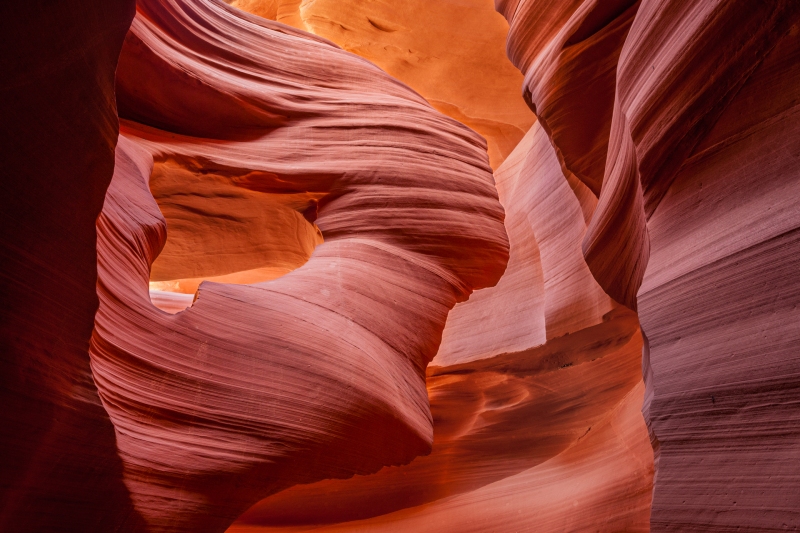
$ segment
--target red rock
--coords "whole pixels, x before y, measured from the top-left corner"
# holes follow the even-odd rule
[[[772,5],[748,2],[706,3],[697,4],[684,1],[650,1],[642,4],[621,55],[617,75],[617,93],[609,153],[597,217],[590,227],[584,246],[587,262],[601,285],[619,301],[632,305],[649,255],[645,219],[652,214],[685,157],[715,122],[724,108],[764,55],[787,28],[797,9],[788,1]],[[697,58],[701,53],[704,68],[699,67]]]
[[[565,175],[573,175],[598,195],[604,185],[605,194],[600,198],[600,207],[591,221],[584,245],[584,254],[592,272],[606,292],[618,301],[635,309],[635,293],[646,263],[646,236],[635,218],[636,210],[627,206],[640,197],[635,176],[625,181],[622,173],[613,183],[604,181],[604,174],[619,167],[617,159],[624,160],[621,152],[617,158],[607,161],[607,154],[620,152],[619,143],[625,142],[625,135],[610,136],[612,113],[615,101],[617,61],[639,3],[628,0],[599,2],[591,0],[554,3],[534,0],[514,3],[496,2],[496,6],[509,20],[508,52],[511,59],[525,74],[524,92],[551,140]],[[622,239],[615,231],[628,231]],[[630,258],[626,261],[618,261],[620,257]]]
[[[430,449],[432,429],[423,369],[435,354],[448,310],[475,289],[495,283],[506,265],[507,241],[483,140],[471,131],[434,111],[423,99],[370,64],[319,39],[216,3],[142,1],[120,60],[120,109],[124,118],[115,174],[99,224],[99,308],[91,350],[93,375],[117,433],[117,443],[132,501],[151,531],[220,531],[260,498],[295,484],[373,472],[385,465],[405,463]],[[319,198],[314,220],[325,238],[305,265],[278,279],[250,286],[207,283],[201,286],[191,307],[173,316],[153,307],[148,292],[149,268],[166,240],[165,222],[147,186],[153,166],[166,162],[181,167],[200,184],[221,183],[224,188],[200,187],[218,209],[225,205],[214,197],[228,191]],[[281,118],[282,122],[240,125],[242,101]],[[210,123],[199,120],[197,102],[212,106]],[[221,138],[207,138],[211,127],[220,129]],[[293,208],[307,212],[308,199]]]
[[[118,127],[114,98],[114,73],[123,39],[134,14],[134,1],[93,1],[65,2],[4,2],[0,10],[0,123],[2,142],[0,160],[3,176],[0,210],[0,397],[2,404],[0,444],[0,530],[12,532],[115,531],[125,522],[138,527],[121,474],[111,422],[100,402],[89,368],[88,349],[96,307],[96,218],[102,208],[105,190],[112,176]]]
[[[527,213],[532,202],[531,193],[533,187],[521,177],[529,149],[534,139],[534,131],[531,130],[495,173],[498,193],[506,211],[505,226],[511,243],[507,270],[495,287],[473,293],[468,301],[457,305],[450,313],[435,361],[439,367],[511,352],[517,352],[543,344],[546,340],[544,289],[544,281],[538,245]]]
[[[709,2],[682,0],[495,0],[495,7],[509,22],[507,50],[520,75],[498,58],[503,22],[486,14],[488,0],[455,3],[237,0],[239,7],[329,38],[419,89],[421,96],[365,61],[321,38],[208,0],[141,0],[117,67],[117,57],[133,13],[131,4],[9,7],[0,13],[2,42],[3,205],[0,335],[3,358],[0,529],[12,531],[222,531],[239,516],[231,531],[774,531],[800,528],[798,383],[798,158],[800,83],[800,5],[790,0]],[[497,184],[496,191],[483,138],[433,110],[437,108],[487,136]],[[537,124],[513,96],[519,83]]]
[[[333,41],[344,49],[367,59],[412,88],[429,101],[434,108],[466,125],[484,137],[487,141],[490,163],[495,170],[511,152],[536,119],[518,94],[522,76],[505,55],[506,23],[489,0],[460,0],[456,2],[433,2],[426,0],[382,1],[364,2],[356,0],[318,0],[311,2],[296,0],[225,0],[234,6],[257,15],[284,23]]]
[[[475,293],[469,301],[458,305],[451,313],[436,360],[442,366],[504,353],[520,351],[544,344],[547,340],[597,324],[614,305],[594,280],[583,259],[580,245],[586,230],[586,220],[590,218],[597,200],[590,191],[572,176],[565,178],[551,144],[543,128],[537,122],[507,160],[496,172],[498,192],[506,211],[506,225],[511,244],[508,268],[496,287]]]
[[[582,77],[584,70],[598,68],[581,62],[603,48],[586,46],[618,22],[594,23],[607,17],[594,17],[592,37],[579,40],[581,16],[611,8],[615,2],[495,2],[511,23],[509,55],[526,74],[526,87],[565,166],[592,187],[594,171],[582,174],[573,152],[588,120],[611,116],[605,170],[595,188],[601,194],[584,241],[584,252],[590,271],[609,295],[634,310],[638,305],[644,332],[650,342],[645,354],[647,390],[645,411],[656,452],[657,471],[653,500],[652,530],[730,531],[736,529],[767,530],[798,527],[797,500],[785,487],[796,483],[797,475],[788,465],[797,457],[796,415],[790,408],[797,360],[790,348],[798,336],[794,277],[788,275],[795,254],[792,234],[797,227],[796,180],[794,149],[797,94],[797,4],[789,2],[704,2],[644,0],[639,6],[620,52],[610,46],[595,64],[618,60],[615,79]],[[574,94],[576,81],[584,81],[583,96],[599,94],[601,110],[573,117],[559,107],[566,86]],[[613,80],[613,99],[607,98]]]
[[[528,2],[508,16],[511,26],[508,38],[509,57],[525,74],[523,93],[552,141],[565,174],[572,173],[598,195],[603,181],[603,168],[605,164],[614,97],[617,60],[638,6],[636,0],[611,0],[613,1]]]
[[[229,532],[322,530],[437,531],[533,530],[554,531],[585,528],[599,521],[619,530],[647,530],[653,458],[644,421],[638,410],[641,404],[641,343],[635,313],[613,304],[594,281],[581,255],[581,242],[596,199],[578,180],[566,180],[546,133],[537,123],[496,173],[499,195],[507,210],[506,224],[511,246],[510,266],[496,287],[478,291],[450,314],[440,350],[428,372],[427,384],[434,421],[434,442],[431,454],[404,466],[383,469],[375,475],[297,486],[265,499],[244,514]],[[611,421],[621,437],[603,427]],[[529,320],[535,329],[529,332],[522,320]]]
[[[800,337],[800,287],[796,277],[800,240],[800,181],[797,174],[800,100],[800,33],[796,22],[743,84],[714,125],[682,165],[648,223],[651,246],[650,260],[639,295],[640,317],[649,341],[648,396],[644,411],[657,446],[658,471],[653,500],[653,531],[683,530],[728,531],[738,528],[751,531],[796,530],[800,525],[800,497],[794,489],[800,480],[797,458],[800,445],[797,375]]]
[[[383,469],[378,474],[293,487],[263,501],[244,514],[229,531],[374,530],[382,531],[511,530],[563,531],[566,523],[580,528],[603,520],[625,530],[645,530],[649,514],[652,455],[644,422],[639,412],[642,392],[639,358],[641,342],[634,313],[621,309],[608,315],[605,322],[532,349],[445,367],[428,367],[428,388],[436,426],[432,455],[415,459],[410,465]],[[562,498],[579,501],[579,508],[564,514]],[[609,436],[609,422],[620,434]],[[616,420],[620,408],[627,413],[623,420]],[[515,506],[514,513],[507,513],[507,503]],[[550,500],[541,496],[551,491]]]

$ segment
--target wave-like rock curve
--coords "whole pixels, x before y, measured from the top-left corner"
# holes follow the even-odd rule
[[[222,531],[244,511],[230,531],[483,531],[487,530],[770,531],[798,529],[799,370],[798,189],[800,73],[800,4],[792,0],[707,2],[687,0],[494,0],[495,8],[510,22],[506,53],[522,74],[503,66],[490,99],[477,84],[497,60],[502,21],[480,22],[491,0],[434,3],[238,0],[235,5],[332,39],[414,85],[429,101],[365,61],[312,34],[244,13],[218,0],[140,0],[134,17],[134,2],[9,5],[0,8],[0,123],[4,129],[0,292],[1,434],[0,529],[12,531]],[[481,137],[434,111],[436,107],[489,138],[490,160]],[[509,80],[522,84],[520,98],[510,99]],[[444,44],[428,28],[432,23],[451,37]]]
[[[696,2],[676,0],[540,2],[496,0],[496,6],[510,21],[509,56],[526,75],[524,91],[546,128],[562,164],[600,196],[582,245],[587,264],[600,285],[616,300],[639,312],[646,339],[644,366],[647,389],[644,411],[651,433],[657,463],[651,523],[653,530],[718,531],[796,529],[798,501],[785,490],[798,479],[797,468],[785,468],[797,447],[796,416],[793,409],[797,358],[790,346],[798,341],[796,277],[788,274],[796,256],[795,234],[798,224],[796,157],[797,53],[799,9],[796,2]],[[591,113],[575,114],[569,95],[578,93],[595,105]]]
[[[439,352],[428,370],[427,383],[434,421],[433,452],[405,466],[386,468],[373,475],[297,486],[268,498],[248,510],[229,531],[239,533],[321,531],[547,531],[582,530],[603,522],[609,530],[647,531],[652,482],[653,455],[640,409],[644,390],[641,377],[641,338],[635,313],[613,302],[596,283],[583,260],[580,245],[597,199],[579,180],[566,178],[544,128],[536,124],[495,174],[500,198],[506,208],[506,226],[510,242],[509,266],[497,286],[479,291],[450,313]]]
[[[259,498],[297,483],[372,472],[385,465],[405,463],[430,449],[433,428],[424,381],[425,366],[434,357],[449,308],[476,289],[496,282],[506,265],[507,241],[483,141],[476,134],[433,110],[424,100],[365,61],[325,41],[243,13],[217,2],[141,1],[121,57],[118,81],[122,127],[115,173],[98,226],[99,308],[91,350],[93,376],[115,429],[126,482],[134,505],[152,531],[220,531]],[[319,193],[312,219],[325,238],[305,265],[274,281],[249,286],[204,283],[190,308],[173,315],[153,307],[148,292],[149,269],[165,241],[165,223],[147,186],[154,164],[167,161],[206,179],[226,179],[231,187],[276,194]]]
[[[427,0],[381,1],[366,2],[354,0],[317,0],[312,2],[296,0],[225,0],[233,6],[263,17],[278,21],[333,41],[345,49],[369,60],[397,79],[409,85],[429,101],[436,109],[473,129],[487,140],[490,164],[497,169],[536,119],[517,93],[523,77],[504,55],[504,44],[507,25],[489,0],[461,0],[457,2],[431,2]]]

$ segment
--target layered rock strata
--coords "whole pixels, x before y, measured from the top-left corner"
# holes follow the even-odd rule
[[[800,528],[797,397],[799,184],[800,6],[791,0],[708,2],[681,0],[495,0],[495,7],[509,22],[507,54],[522,74],[505,67],[486,84],[503,21],[481,18],[486,2],[429,3],[237,0],[241,8],[328,37],[407,81],[439,109],[486,136],[498,192],[480,136],[435,112],[420,95],[328,41],[209,0],[142,0],[116,65],[134,11],[132,3],[1,7],[3,167],[0,309],[4,433],[0,436],[0,529],[12,531],[222,531],[243,512],[231,531],[780,531]],[[539,121],[507,96],[513,80]]]
[[[122,126],[115,173],[98,226],[99,308],[91,349],[93,376],[115,429],[124,480],[135,508],[152,532],[220,531],[258,499],[298,483],[370,473],[386,465],[402,464],[430,450],[432,423],[425,386],[425,367],[435,354],[449,309],[474,289],[495,283],[505,269],[508,245],[484,141],[462,125],[436,112],[418,95],[367,62],[319,38],[243,13],[218,2],[141,1],[121,55],[117,87]],[[276,228],[300,243],[315,239],[317,227],[324,238],[304,265],[273,281],[251,285],[202,284],[187,310],[171,315],[154,307],[148,293],[149,270],[165,243],[167,226],[150,191],[175,198],[189,211],[218,210],[216,215],[193,218],[226,245],[224,221],[239,222],[247,214],[234,209],[239,203],[264,202],[283,207],[285,225]]]
[[[638,297],[641,320],[649,341],[648,396],[645,413],[656,443],[659,465],[653,504],[652,530],[754,531],[797,530],[800,526],[800,497],[794,489],[800,481],[797,459],[800,442],[797,375],[800,368],[800,285],[796,276],[800,246],[800,166],[800,29],[796,23],[759,64],[707,134],[681,166],[648,223],[651,246],[650,259]]]
[[[490,162],[493,168],[499,167],[533,123],[534,117],[518,95],[522,77],[505,56],[504,47],[507,24],[494,10],[491,0],[461,0],[457,2],[432,2],[424,0],[383,0],[367,2],[347,0],[317,0],[312,2],[297,0],[228,0],[231,5],[260,16],[287,24],[331,40],[346,50],[362,56],[417,91],[441,112],[461,122],[480,134],[487,140]]]
[[[565,177],[545,130],[536,124],[496,173],[498,192],[507,211],[506,226],[510,241],[509,266],[497,286],[474,293],[468,302],[458,304],[449,315],[440,350],[428,370],[427,383],[434,421],[433,451],[406,466],[385,468],[376,474],[294,487],[261,501],[240,518],[230,532],[369,531],[569,531],[590,529],[601,523],[606,530],[647,531],[654,459],[640,410],[644,388],[641,376],[641,338],[635,313],[614,303],[595,282],[581,255],[581,243],[597,200],[579,180]]]
[[[600,195],[583,244],[587,265],[609,295],[633,309],[638,307],[646,341],[643,365],[648,386],[644,410],[657,456],[651,529],[691,531],[776,530],[798,527],[798,502],[788,486],[795,485],[800,474],[792,465],[797,443],[794,376],[797,369],[796,282],[789,272],[796,265],[793,235],[798,226],[796,142],[798,4],[791,2],[695,2],[676,0],[644,0],[640,2],[559,2],[496,1],[498,9],[510,20],[509,55],[526,76],[524,91],[546,128],[563,166]],[[575,93],[592,101],[592,113],[573,114]]]
[[[568,227],[553,213],[569,213],[562,197],[553,196],[553,184],[544,179],[555,165],[573,189],[585,219],[583,250],[590,271],[610,295],[640,313],[645,333],[644,369],[648,385],[644,408],[658,467],[650,519],[646,503],[623,524],[604,512],[621,507],[609,499],[593,508],[605,530],[764,531],[797,528],[795,492],[788,489],[798,477],[791,467],[797,445],[797,419],[791,407],[796,363],[792,348],[798,343],[797,296],[789,273],[796,264],[792,232],[796,229],[797,8],[792,3],[701,3],[688,2],[497,2],[498,9],[510,19],[509,55],[526,75],[522,92],[536,111],[556,161],[530,133],[508,166],[531,167],[526,187],[507,194],[506,168],[496,173],[502,200],[509,212],[506,223],[511,239],[509,270],[496,288],[478,293],[452,311],[437,360],[449,366],[431,371],[428,385],[441,432],[430,458],[418,459],[408,467],[384,470],[372,478],[325,482],[291,490],[266,500],[246,514],[233,531],[445,530],[478,531],[491,527],[561,531],[595,526],[582,524],[562,503],[583,500],[585,478],[574,471],[571,486],[547,491],[548,483],[532,474],[537,468],[504,478],[502,455],[489,467],[450,441],[454,406],[437,395],[445,375],[458,382],[484,379],[478,367],[506,356],[503,343],[518,350],[544,343],[543,351],[558,334],[558,313],[545,311],[572,297],[592,295],[587,285],[562,292],[546,287],[548,254],[556,280],[582,264],[547,250],[547,232],[542,226]],[[581,308],[589,325],[598,312],[592,306],[563,306],[579,328]],[[366,517],[354,501],[371,501],[378,516]],[[542,206],[562,198],[559,209],[537,218]],[[543,465],[564,461],[581,445],[556,455]],[[614,493],[608,486],[592,485],[594,496]],[[463,457],[471,457],[472,471],[459,466]],[[471,420],[483,428],[486,410]],[[517,330],[506,325],[516,319],[526,326]],[[496,293],[508,306],[491,305]],[[642,441],[629,432],[625,445]],[[520,455],[533,458],[535,445]],[[503,411],[499,399],[487,403]],[[469,406],[469,394],[456,396]]]

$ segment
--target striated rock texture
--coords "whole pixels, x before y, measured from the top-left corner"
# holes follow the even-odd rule
[[[536,119],[518,96],[522,77],[503,53],[508,24],[495,11],[491,0],[430,1],[426,0],[382,0],[366,2],[358,0],[232,0],[231,5],[260,16],[284,23],[329,39],[349,51],[364,57],[416,90],[441,112],[467,125],[487,139],[491,166],[496,169],[510,153]]]
[[[800,283],[796,278],[800,244],[800,27],[795,23],[757,67],[683,164],[647,224],[651,242],[650,260],[639,295],[640,315],[649,340],[649,398],[645,410],[657,447],[659,459],[658,480],[654,494],[652,530],[755,531],[800,530],[800,496],[794,488],[800,483],[800,420],[798,376],[800,369]]]
[[[636,309],[635,286],[640,280],[646,262],[647,244],[645,232],[635,219],[635,209],[626,209],[624,202],[634,203],[639,196],[636,178],[614,185],[604,182],[605,169],[612,168],[617,160],[623,161],[627,152],[617,154],[622,133],[611,135],[613,110],[616,99],[617,61],[640,3],[628,0],[549,2],[532,0],[521,2],[496,2],[499,11],[509,18],[508,55],[525,75],[523,93],[548,133],[565,175],[572,174],[601,198],[584,240],[584,254],[594,276],[610,296],[631,308]]]
[[[113,427],[101,403],[90,372],[88,348],[98,302],[96,292],[96,221],[113,171],[118,125],[114,96],[114,73],[123,40],[134,13],[135,1],[82,0],[73,2],[3,2],[0,6],[0,115],[2,191],[0,195],[0,404],[0,530],[11,532],[116,531],[122,522],[138,527],[121,475],[122,465],[116,453]]]
[[[800,250],[800,4],[792,0],[494,0],[457,1],[235,0],[144,0],[104,4],[81,1],[66,7],[38,2],[0,7],[4,192],[0,244],[0,351],[4,429],[0,438],[0,531],[216,532],[383,531],[783,531],[800,529],[799,285],[796,259]],[[508,22],[507,55],[518,71],[502,58],[503,16]]]
[[[115,430],[125,485],[149,532],[219,532],[260,498],[299,483],[371,473],[386,465],[401,464],[429,451],[433,437],[424,370],[436,352],[448,311],[474,289],[495,284],[506,266],[508,243],[484,142],[477,134],[432,109],[421,97],[364,60],[320,39],[215,2],[179,0],[141,0],[120,58],[116,90],[122,122],[115,173],[98,223],[99,306],[90,354],[94,379]],[[152,193],[186,216],[171,255],[158,267],[168,272],[196,268],[174,250],[194,251],[192,223],[206,232],[196,256],[212,261],[198,269],[225,268],[225,252],[211,252],[214,246],[248,249],[249,241],[235,241],[235,229],[252,230],[247,218],[268,206],[272,235],[260,239],[281,246],[249,249],[279,262],[295,253],[300,259],[285,264],[288,271],[313,253],[307,263],[276,280],[250,285],[202,284],[190,308],[173,315],[155,308],[148,291],[150,269],[166,241],[167,226]],[[176,298],[160,303],[175,313]],[[261,263],[245,258],[241,270]]]
[[[604,417],[591,419],[597,425],[561,453],[537,466],[467,492],[374,518],[328,525],[261,526],[246,523],[259,520],[274,522],[286,517],[276,508],[271,510],[278,516],[259,517],[255,508],[227,531],[231,533],[278,533],[366,531],[416,531],[425,532],[458,531],[481,533],[491,531],[647,531],[652,463],[639,460],[650,452],[639,408],[643,392],[640,384]],[[526,382],[535,388],[547,382],[530,378],[513,380],[504,391],[504,373],[489,373],[476,374],[473,384],[481,388],[490,382],[495,384],[494,392],[504,401],[504,392],[522,392],[525,388],[514,388]],[[328,516],[343,516],[343,512],[324,507],[322,494],[305,494],[311,509],[302,519],[316,518],[320,507],[328,511]],[[520,448],[517,455],[509,454],[501,439],[492,442],[492,454],[497,448],[505,460],[516,459],[523,463],[534,460],[530,448]],[[445,390],[466,401],[480,399],[484,394],[466,395],[477,388],[457,383]],[[555,426],[534,434],[528,444],[536,438],[546,440],[554,436],[547,431],[562,431],[566,428]],[[331,492],[325,494],[329,503],[340,503],[341,494],[332,490],[348,487],[334,487],[331,482]],[[364,503],[385,502],[373,493],[359,493]],[[510,418],[503,420],[495,418],[493,422],[514,424],[518,429],[522,420]],[[299,512],[300,502],[278,500],[291,506],[287,510]],[[416,488],[425,492],[426,477],[418,476]],[[446,476],[446,469],[441,468],[433,473]],[[379,485],[380,495],[387,489],[387,485]],[[568,406],[571,399],[559,398]],[[535,410],[527,404],[528,415]],[[477,454],[458,457],[476,458]],[[523,408],[517,414],[527,411]]]
[[[444,332],[443,343],[436,357],[437,364],[444,365],[526,349],[543,344],[548,340],[600,323],[603,315],[613,308],[613,302],[597,284],[588,269],[581,253],[581,242],[586,231],[586,223],[594,211],[597,201],[591,191],[571,175],[565,177],[544,129],[537,122],[495,175],[500,198],[507,211],[506,226],[511,242],[509,265],[503,277],[495,288],[476,293],[469,301],[455,308]]]
[[[582,531],[603,523],[603,531],[647,531],[654,459],[640,409],[644,390],[641,374],[641,338],[635,313],[611,302],[591,276],[581,254],[581,242],[597,199],[579,181],[565,177],[544,129],[536,124],[496,173],[499,195],[507,211],[506,225],[510,240],[510,263],[498,286],[480,291],[451,311],[439,351],[426,376],[434,423],[433,452],[405,466],[386,468],[373,475],[297,486],[265,499],[244,514],[229,532],[362,531]]]
[[[151,288],[162,288],[172,291],[194,294],[202,280],[235,283],[253,283],[277,278],[304,264],[322,239],[319,229],[302,213],[322,198],[325,193],[304,191],[279,193],[258,190],[258,186],[243,187],[233,183],[225,173],[214,173],[196,161],[180,162],[168,161],[155,163],[149,182],[150,188],[168,225],[168,240],[150,269]]]
[[[497,8],[510,20],[509,56],[525,74],[524,92],[549,135],[562,166],[600,196],[582,244],[591,273],[612,298],[638,311],[647,341],[643,360],[647,389],[644,411],[657,457],[651,524],[653,531],[759,531],[796,530],[800,525],[800,501],[792,488],[798,484],[796,389],[798,328],[796,271],[798,214],[797,187],[798,26],[800,7],[796,2],[696,2],[676,0],[540,2],[496,1]],[[582,96],[591,107],[575,106]]]

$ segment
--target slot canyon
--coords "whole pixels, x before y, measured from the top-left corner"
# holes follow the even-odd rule
[[[0,531],[11,533],[676,532],[800,532],[800,1],[791,0],[32,0],[0,6],[0,123],[3,127],[0,256]]]

